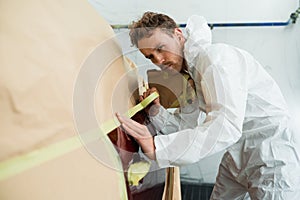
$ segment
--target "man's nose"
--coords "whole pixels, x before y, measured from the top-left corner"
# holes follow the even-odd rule
[[[154,64],[158,65],[162,65],[164,62],[165,61],[163,55],[159,54],[157,54],[153,57],[156,58],[154,60]]]

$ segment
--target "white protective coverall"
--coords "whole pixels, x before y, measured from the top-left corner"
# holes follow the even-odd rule
[[[180,115],[172,115],[162,107],[157,115],[150,118],[156,128],[163,134],[155,137],[156,157],[159,167],[180,166],[197,162],[203,158],[226,149],[227,151],[224,155],[219,167],[219,171],[211,199],[242,199],[249,194],[252,199],[300,199],[300,178],[299,157],[297,153],[292,133],[288,126],[289,122],[289,115],[285,101],[278,86],[271,77],[255,59],[248,53],[240,49],[224,44],[211,44],[211,32],[204,18],[197,16],[192,16],[188,21],[185,31],[186,42],[184,48],[184,55],[189,68],[189,72],[195,83],[198,100],[190,105],[186,112]],[[201,109],[206,112],[206,120],[201,124],[196,122]]]

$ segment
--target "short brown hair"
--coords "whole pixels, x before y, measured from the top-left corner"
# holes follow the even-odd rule
[[[173,19],[166,15],[152,12],[149,12],[149,11],[144,13],[141,19],[135,22],[134,21],[130,27],[129,26],[130,30],[129,34],[131,41],[132,45],[136,46],[137,48],[137,44],[139,40],[145,37],[150,37],[155,29],[158,28],[162,29],[165,32],[171,36],[174,32],[175,28],[177,28],[177,25]]]

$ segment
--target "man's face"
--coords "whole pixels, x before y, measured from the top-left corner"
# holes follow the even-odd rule
[[[153,31],[153,34],[149,37],[144,37],[138,41],[138,47],[141,52],[144,56],[152,61],[152,62],[163,70],[171,72],[180,72],[182,68],[183,62],[183,56],[184,38],[182,33],[180,29],[175,29],[174,34],[173,32],[172,37],[158,28]]]

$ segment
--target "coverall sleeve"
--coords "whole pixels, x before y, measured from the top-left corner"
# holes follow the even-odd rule
[[[197,118],[201,117],[202,115],[202,118],[204,114],[203,112],[199,110],[199,106],[194,104],[192,104],[181,108],[181,112],[180,113],[176,112],[172,113],[168,111],[168,110],[161,106],[159,109],[159,113],[155,116],[150,117],[150,119],[155,128],[159,133],[164,134],[164,135],[173,133],[183,129],[192,128],[196,126],[197,126],[198,122]]]
[[[176,116],[168,111],[162,106],[160,106],[158,114],[154,116],[150,116],[150,119],[156,130],[163,134],[167,134],[171,133],[176,132],[179,130],[179,123],[180,119]]]
[[[225,149],[238,141],[242,133],[242,126],[245,113],[247,97],[247,72],[245,63],[236,58],[228,61],[213,63],[202,71],[201,87],[206,105],[206,110],[207,116],[205,122],[195,128],[182,130],[168,135],[160,135],[155,137],[154,139],[156,150],[156,158],[160,167],[164,167],[182,165],[194,163],[205,157]]]

